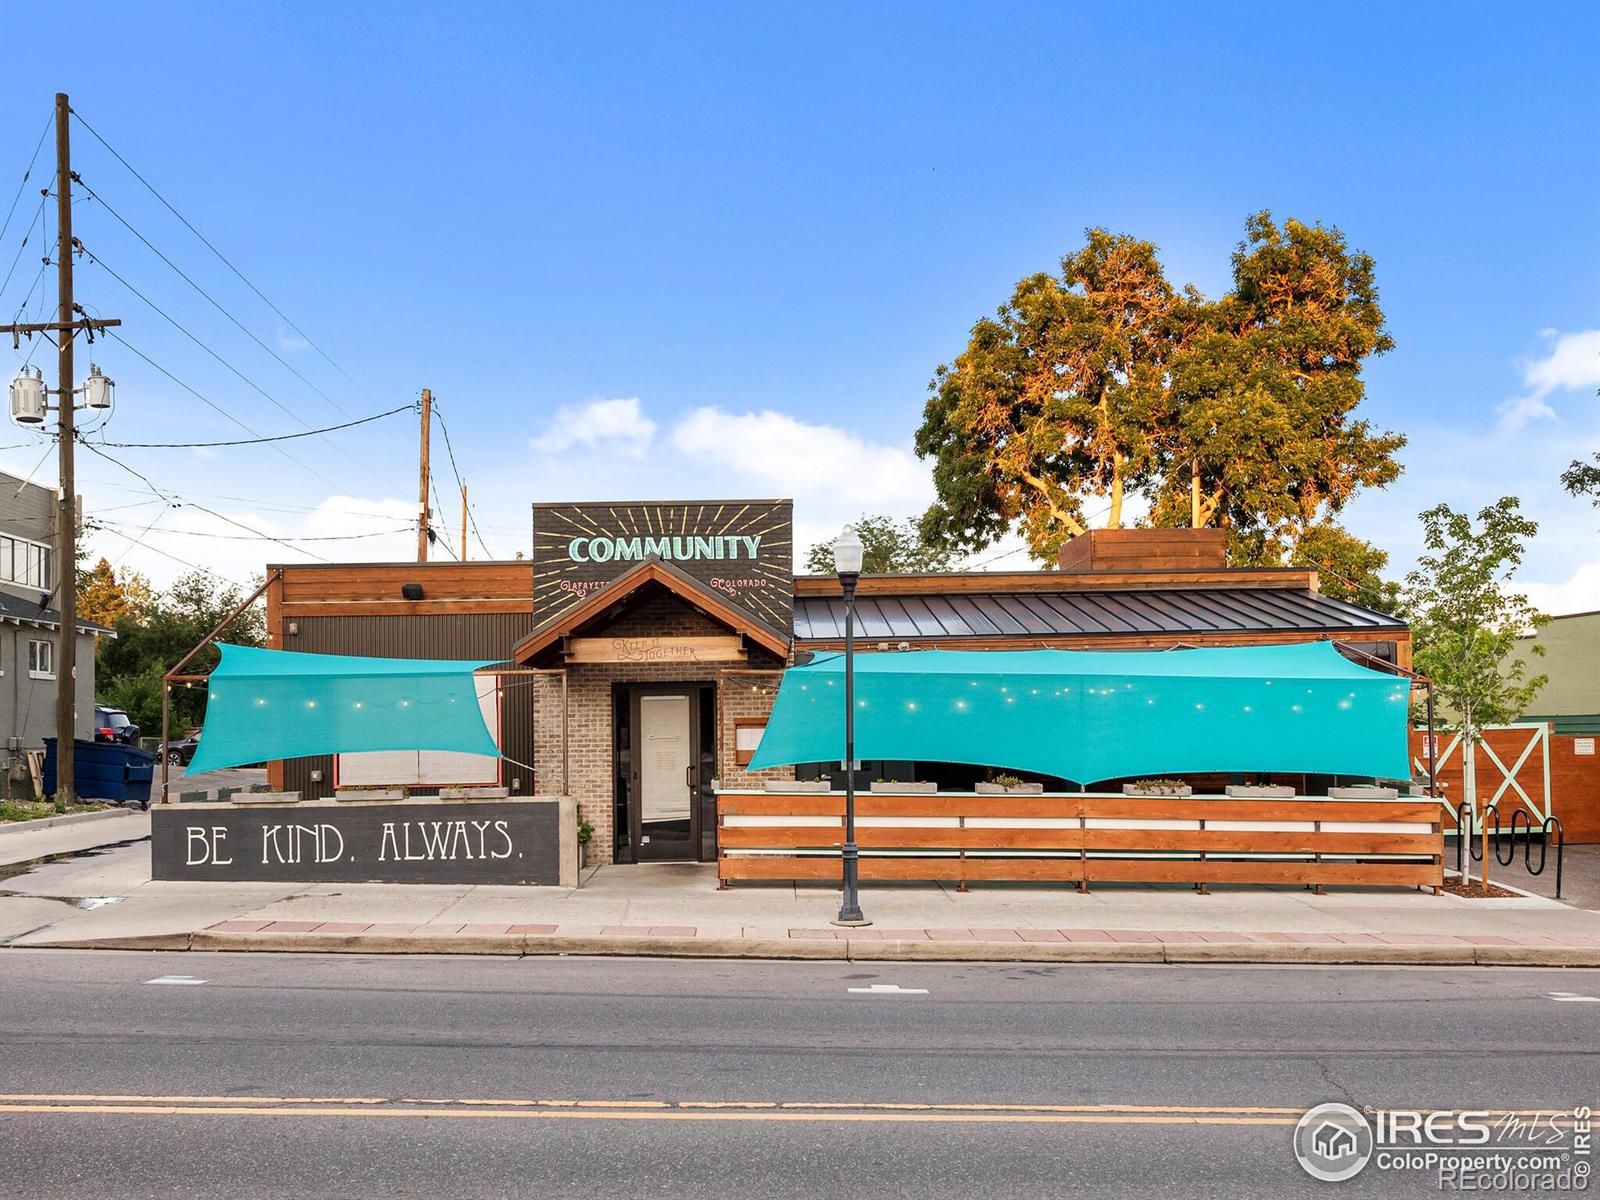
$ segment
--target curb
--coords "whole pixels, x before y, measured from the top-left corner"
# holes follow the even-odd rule
[[[526,935],[365,936],[353,934],[201,932],[14,943],[8,948],[280,953],[633,957],[670,957],[726,959],[959,962],[999,962],[1283,965],[1287,964],[1508,966],[1521,967],[1600,967],[1600,948],[1569,947],[1326,945],[1319,944],[1086,942],[1074,943],[961,942],[650,937],[606,937]]]
[[[26,821],[0,823],[0,837],[55,827],[87,823],[140,812],[137,808],[117,806],[106,810],[58,815]]]

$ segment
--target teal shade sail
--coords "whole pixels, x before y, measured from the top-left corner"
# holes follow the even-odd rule
[[[189,772],[196,773],[266,760],[374,750],[441,750],[496,756],[499,752],[480,710],[473,672],[493,661],[417,660],[343,656],[281,651],[222,644],[220,665],[211,673],[205,723]]]
[[[1218,772],[1307,773],[1409,779],[1407,739],[1409,684],[1406,679],[1356,665],[1326,641],[1306,644],[1145,652],[1023,651],[927,651],[856,654],[856,758],[962,763],[1044,774],[1082,783],[1119,778]],[[844,660],[837,652],[785,671],[770,719],[749,770],[810,762],[837,763],[844,759]]]

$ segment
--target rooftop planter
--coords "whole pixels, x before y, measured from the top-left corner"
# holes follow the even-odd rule
[[[403,787],[360,787],[358,788],[340,788],[335,790],[335,801],[346,802],[397,801],[406,799],[409,791]]]
[[[1295,788],[1288,785],[1227,785],[1225,790],[1228,797],[1250,799],[1278,799],[1293,798],[1296,794]]]
[[[461,786],[446,786],[439,789],[439,800],[444,801],[458,801],[491,800],[509,798],[510,792],[509,787]]]
[[[1358,785],[1342,787],[1330,787],[1328,793],[1329,798],[1354,800],[1365,799],[1396,799],[1400,795],[1397,788],[1368,785]]]
[[[248,792],[237,793],[230,797],[230,802],[236,805],[283,805],[299,803],[303,797],[299,791],[289,791],[281,792],[259,791],[253,789]]]
[[[915,782],[877,780],[870,783],[870,791],[877,793],[910,794],[933,794],[938,792],[938,784],[934,782],[919,781]]]
[[[989,781],[979,781],[973,786],[976,793],[983,794],[1043,794],[1043,783],[1029,783],[1016,776],[1002,774]]]
[[[1142,797],[1189,797],[1193,794],[1191,786],[1179,780],[1151,779],[1137,781],[1123,785],[1122,790],[1124,795]]]
[[[763,789],[768,792],[792,794],[824,794],[831,791],[831,786],[828,780],[807,781],[791,780],[764,780]]]

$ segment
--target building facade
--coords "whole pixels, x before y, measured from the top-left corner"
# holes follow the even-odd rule
[[[594,829],[590,862],[715,858],[715,788],[761,785],[747,769],[784,669],[797,655],[843,645],[843,601],[836,577],[793,575],[792,507],[785,500],[535,506],[531,559],[512,562],[273,566],[267,594],[269,646],[290,650],[380,656],[501,660],[480,693],[503,759],[420,752],[311,758],[271,764],[273,783],[309,797],[328,795],[341,783],[396,784],[424,789],[448,783],[507,786],[513,793],[571,794]],[[914,649],[1161,649],[1332,640],[1357,658],[1410,667],[1410,631],[1399,619],[1323,596],[1314,570],[1226,569],[1223,540],[1212,531],[1101,531],[1068,547],[1059,570],[864,576],[857,598],[857,646],[866,653]],[[864,766],[885,779],[930,778],[927,765],[886,763]],[[950,777],[982,778],[982,768],[939,767]],[[780,768],[761,777],[793,777],[795,768]],[[813,764],[812,775],[837,765]]]
[[[56,671],[56,647],[60,626],[59,614],[52,606],[57,577],[56,528],[57,497],[54,490],[0,473],[0,725],[6,735],[4,760],[11,784],[20,784],[25,774],[21,752],[43,749],[44,738],[55,736],[57,693],[62,683]],[[95,639],[111,632],[90,622],[78,622],[76,697],[76,737],[92,738],[95,697]]]

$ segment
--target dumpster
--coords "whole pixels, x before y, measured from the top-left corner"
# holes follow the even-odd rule
[[[74,764],[77,796],[87,799],[101,799],[124,803],[136,802],[143,808],[149,808],[156,755],[135,747],[112,742],[98,742],[79,739],[74,742]],[[44,789],[46,794],[55,794],[57,783],[57,738],[45,738]]]

